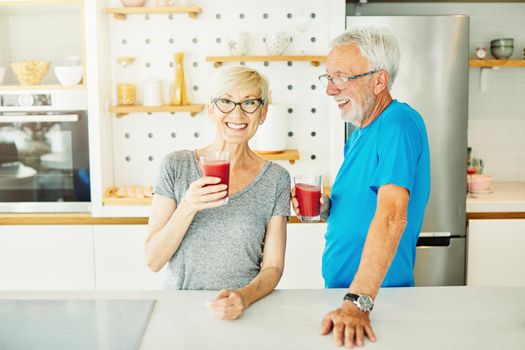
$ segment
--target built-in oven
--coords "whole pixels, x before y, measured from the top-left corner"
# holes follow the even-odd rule
[[[65,90],[7,91],[0,92],[0,212],[81,212],[90,210],[89,145],[88,132],[87,96],[85,89]]]

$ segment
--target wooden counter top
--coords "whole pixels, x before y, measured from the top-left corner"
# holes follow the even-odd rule
[[[0,225],[108,225],[147,224],[149,218],[145,217],[94,217],[87,213],[48,213],[44,214],[38,213],[32,213],[16,214],[0,214]],[[293,216],[288,223],[300,223],[297,217]]]

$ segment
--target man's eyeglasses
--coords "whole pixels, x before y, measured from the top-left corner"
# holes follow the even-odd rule
[[[350,81],[358,79],[375,73],[379,71],[377,70],[373,70],[365,73],[360,74],[352,76],[339,76],[331,77],[330,75],[326,74],[320,75],[319,78],[320,81],[326,89],[327,85],[328,87],[328,82],[331,82],[336,88],[340,90],[344,90],[346,88],[346,84]]]
[[[243,101],[239,102],[235,102],[225,98],[216,98],[211,101],[216,105],[216,107],[223,113],[229,113],[233,111],[238,104],[242,111],[248,114],[252,114],[257,111],[258,108],[263,104],[263,100],[259,98],[260,99],[250,99]]]

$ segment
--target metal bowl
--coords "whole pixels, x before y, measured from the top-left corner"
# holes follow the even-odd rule
[[[490,41],[491,47],[508,46],[514,46],[514,39],[512,38],[504,38],[500,39],[497,39]]]
[[[512,56],[514,47],[512,46],[498,46],[494,47],[495,46],[491,47],[491,53],[495,58],[500,59],[507,59]]]

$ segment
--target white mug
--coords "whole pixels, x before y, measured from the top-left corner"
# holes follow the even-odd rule
[[[2,84],[4,79],[6,70],[5,67],[0,67],[0,84]]]
[[[252,46],[253,42],[250,38],[249,34],[245,32],[232,32],[228,34],[228,38],[227,42],[230,54],[230,55],[235,56],[241,56],[246,54]]]
[[[163,104],[162,97],[162,85],[160,80],[153,79],[149,79],[144,82],[143,91],[143,106],[160,106]]]
[[[265,42],[268,55],[281,55],[292,41],[292,39],[287,33],[283,32],[271,32],[267,33],[263,40]]]

